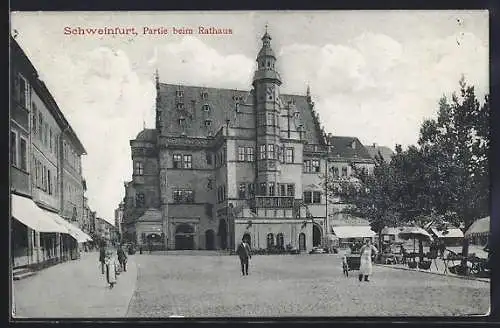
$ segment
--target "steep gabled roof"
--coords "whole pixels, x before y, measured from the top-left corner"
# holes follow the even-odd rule
[[[169,84],[159,83],[159,109],[163,112],[162,121],[165,130],[162,132],[169,136],[179,136],[183,131],[178,123],[180,118],[184,118],[186,123],[185,134],[189,137],[206,137],[210,131],[214,135],[225,125],[227,118],[231,120],[230,124],[233,126],[236,109],[236,101],[243,107],[252,107],[254,102],[254,96],[253,91],[233,89],[213,88],[207,87]],[[289,102],[293,101],[300,114],[305,132],[302,137],[309,143],[318,144],[319,142],[320,132],[314,122],[313,114],[305,96],[300,95],[280,94],[282,103],[286,106]],[[183,109],[177,109],[176,92],[182,90],[183,94]],[[205,111],[202,105],[209,105],[209,110]],[[208,128],[205,123],[208,119],[211,123]],[[206,99],[201,95],[205,93]]]
[[[372,158],[376,158],[374,157],[380,152],[384,161],[389,162],[390,162],[393,156],[394,156],[394,152],[388,147],[384,146],[370,145],[365,145],[365,147],[368,152]]]
[[[370,159],[372,158],[365,147],[361,143],[356,137],[342,136],[332,136],[329,140],[332,147],[332,153],[341,157],[346,158],[351,158]]]

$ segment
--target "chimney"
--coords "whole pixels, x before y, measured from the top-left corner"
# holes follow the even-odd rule
[[[375,143],[373,143],[373,147],[375,148],[377,144]]]

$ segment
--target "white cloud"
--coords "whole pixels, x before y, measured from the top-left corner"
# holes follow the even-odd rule
[[[225,56],[207,45],[198,38],[187,36],[178,42],[166,44],[158,47],[157,53],[158,59],[157,64],[161,81],[167,83],[171,83],[203,85],[212,87],[231,88],[248,89],[251,84],[251,78],[254,67],[254,60],[239,54],[233,54]]]

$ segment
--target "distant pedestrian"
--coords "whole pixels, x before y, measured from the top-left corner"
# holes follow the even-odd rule
[[[243,238],[237,249],[237,253],[240,259],[240,260],[242,275],[248,275],[249,259],[251,259],[251,254],[250,247],[247,242],[245,238]]]
[[[113,288],[114,286],[117,282],[116,275],[117,277],[117,272],[116,268],[117,264],[116,257],[114,256],[114,252],[110,251],[106,251],[106,258],[105,262],[106,266],[106,278],[110,288]]]
[[[359,281],[362,281],[364,276],[364,281],[369,281],[369,277],[372,273],[372,256],[377,254],[378,250],[371,244],[371,240],[367,239],[362,247],[361,246],[360,253],[361,257],[360,260]]]
[[[99,260],[101,264],[101,270],[102,274],[105,274],[105,264],[106,254],[105,245],[101,245],[99,256]]]
[[[118,260],[120,264],[121,268],[123,272],[126,272],[127,256],[121,245],[119,245],[117,251]]]

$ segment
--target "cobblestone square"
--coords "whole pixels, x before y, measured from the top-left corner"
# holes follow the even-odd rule
[[[342,273],[340,255],[254,256],[250,262],[250,276],[241,276],[238,257],[232,256],[167,256],[153,255],[137,255],[138,277],[136,289],[127,313],[127,317],[165,317],[179,314],[186,317],[282,316],[461,316],[487,313],[490,302],[490,283],[425,273],[399,270],[381,266],[374,267],[374,274],[370,282],[359,282],[353,270],[347,279]]]

